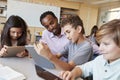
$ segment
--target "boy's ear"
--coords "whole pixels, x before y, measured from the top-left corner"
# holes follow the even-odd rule
[[[80,26],[78,26],[78,32],[81,33],[82,29],[82,27]]]

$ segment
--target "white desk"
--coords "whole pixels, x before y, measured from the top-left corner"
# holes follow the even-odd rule
[[[44,80],[38,76],[37,76],[34,64],[34,61],[32,59],[28,58],[0,58],[0,64],[2,64],[10,67],[23,74],[24,74],[27,79],[25,80]],[[51,72],[55,74],[57,73],[58,75],[58,71],[56,70],[48,70]]]
[[[7,66],[8,66],[21,73],[24,74],[27,79],[25,80],[45,80],[43,79],[38,76],[37,76],[34,64],[34,61],[32,59],[28,58],[0,58],[0,64]],[[47,69],[48,71],[56,75],[58,75],[60,71],[53,69]],[[79,80],[83,80],[80,78],[76,79]]]

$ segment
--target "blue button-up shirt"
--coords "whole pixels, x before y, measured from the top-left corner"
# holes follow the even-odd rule
[[[93,80],[120,80],[120,58],[110,63],[108,63],[108,61],[103,58],[103,55],[101,55],[96,58],[96,59],[85,64],[80,66],[77,66],[81,68],[83,73],[82,76],[85,77],[91,75],[93,75]]]

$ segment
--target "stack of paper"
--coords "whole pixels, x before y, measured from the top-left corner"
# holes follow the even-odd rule
[[[22,73],[18,72],[11,68],[7,66],[0,66],[0,80],[25,80],[25,77]]]

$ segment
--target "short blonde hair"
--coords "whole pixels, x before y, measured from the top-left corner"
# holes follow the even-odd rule
[[[97,31],[96,36],[97,41],[100,42],[103,37],[106,36],[110,36],[111,40],[112,38],[113,40],[116,44],[116,45],[120,47],[120,19],[115,19],[111,21],[110,21],[107,23],[101,26],[99,30]]]

